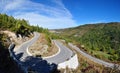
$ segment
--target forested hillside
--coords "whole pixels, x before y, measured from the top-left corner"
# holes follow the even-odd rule
[[[22,20],[20,19],[15,19],[14,17],[6,15],[7,14],[0,14],[0,30],[4,31],[2,30],[8,30],[16,33],[16,35],[19,34],[21,34],[21,36],[27,36],[34,31],[43,32],[48,32],[48,29],[44,29],[41,27],[37,26],[33,26],[29,24],[29,22],[23,19]]]
[[[29,37],[34,31],[46,33],[50,32],[47,30],[49,29],[43,29],[42,27],[36,26],[31,26],[26,20],[22,19],[23,20],[17,19],[14,18],[14,17],[6,15],[7,14],[0,14],[0,69],[0,73],[23,73],[20,69],[15,61],[10,57],[10,52],[9,54],[8,48],[10,44],[10,40],[8,36],[2,32],[1,31],[7,31],[5,30],[10,31],[11,31],[15,33],[17,35],[19,34],[23,37]]]
[[[120,23],[116,22],[110,22],[112,23],[107,23],[91,24],[83,25],[78,27],[65,29],[63,30],[58,30],[56,31],[60,33],[57,35],[63,35],[65,40],[66,38],[69,42],[70,41],[77,43],[78,46],[83,48],[83,50],[90,54],[91,54],[96,57],[102,59],[106,60],[107,61],[117,62],[120,63]]]

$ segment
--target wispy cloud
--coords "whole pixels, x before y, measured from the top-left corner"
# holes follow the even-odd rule
[[[0,0],[1,1],[0,5],[1,11],[2,13],[6,13],[12,15],[16,18],[20,19],[25,18],[23,19],[29,20],[30,24],[34,25],[38,25],[43,27],[51,29],[58,28],[64,28],[76,26],[76,24],[75,20],[72,19],[72,15],[68,9],[66,8],[62,2],[62,0],[50,0],[52,1],[48,0],[52,3],[53,3],[54,6],[48,4],[44,4],[39,2],[39,3],[31,1],[32,0]]]

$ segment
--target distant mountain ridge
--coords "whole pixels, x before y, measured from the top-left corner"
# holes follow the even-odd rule
[[[111,22],[109,23],[102,23],[90,24],[86,24],[75,27],[71,28],[61,29],[57,29],[54,31],[60,32],[64,35],[67,35],[70,36],[77,33],[80,37],[81,36],[88,31],[89,31],[96,28],[97,26],[98,28],[101,27],[101,28],[104,27],[106,25],[110,25],[108,24],[113,25],[115,24],[115,26],[120,26],[120,22]],[[66,34],[67,33],[69,32],[69,34]],[[65,34],[64,34],[64,33],[65,33]]]

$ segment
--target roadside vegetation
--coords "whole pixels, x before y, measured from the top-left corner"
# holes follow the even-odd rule
[[[5,39],[8,38],[7,35],[0,33],[0,73],[23,73],[23,71],[19,69],[19,68],[17,64],[10,56],[10,54],[8,50],[8,47],[10,43]]]
[[[107,23],[91,24],[89,26],[89,24],[73,28],[70,28],[62,30],[55,30],[60,33],[57,33],[57,35],[62,35],[64,40],[75,43],[76,45],[84,51],[85,51],[90,54],[98,58],[105,60],[109,62],[111,62],[115,63],[120,64],[120,44],[119,46],[120,42],[120,23],[114,22],[110,22],[112,23]],[[72,32],[69,32],[70,31]]]
[[[50,38],[49,35],[48,37],[49,33],[48,29],[45,29],[41,27],[37,26],[33,26],[28,23],[29,22],[23,19],[15,19],[14,17],[6,15],[7,14],[0,14],[0,73],[23,73],[19,68],[16,62],[11,58],[8,50],[8,46],[9,46],[11,42],[10,38],[12,37],[8,37],[6,33],[6,35],[1,32],[2,31],[10,31],[15,33],[18,38],[20,34],[22,38],[26,37],[30,37],[33,32],[38,32],[47,34],[46,35],[46,39],[49,40],[49,47],[51,44]]]
[[[76,52],[78,56],[78,60],[80,64],[77,69],[73,70],[75,69],[72,69],[66,68],[67,73],[120,73],[120,69],[119,71],[117,67],[115,67],[112,69],[108,67],[104,67],[104,66],[96,63],[90,60],[82,55],[76,51]]]
[[[28,23],[29,22],[23,19],[15,19],[14,17],[6,15],[7,14],[0,14],[0,31],[2,31],[6,30],[14,32],[17,36],[20,35],[21,35],[23,39],[23,37],[28,37],[36,31],[37,32],[44,33],[45,36],[44,37],[47,41],[47,45],[50,47],[52,47],[52,43],[51,39],[63,39],[67,42],[65,43],[71,42],[75,44],[84,51],[98,58],[105,60],[109,62],[111,62],[115,63],[120,64],[120,27],[120,23],[115,22],[111,23],[102,23],[94,25],[95,24],[89,24],[77,27],[65,29],[58,30],[54,30],[58,33],[52,33],[48,31],[50,30],[37,26],[33,26]],[[1,64],[0,69],[0,73],[16,73],[12,71],[17,71],[19,70],[16,64],[10,57],[10,55],[8,51],[8,47],[10,43],[8,43],[10,39],[6,36],[8,35],[0,34],[0,62]],[[67,70],[71,72],[66,72],[68,73],[72,72],[73,73],[118,73],[116,72],[120,73],[117,70],[104,67],[97,64],[93,62],[92,62],[78,53],[77,52],[80,64],[80,68],[79,66],[78,69],[74,70],[69,69]]]
[[[14,17],[6,15],[7,14],[0,14],[0,30],[4,31],[5,30],[11,31],[16,33],[16,35],[20,34],[23,38],[23,36],[28,36],[35,31],[37,32],[41,32],[48,33],[48,29],[45,29],[41,27],[37,26],[30,25],[29,22],[23,19],[15,19]]]
[[[67,73],[120,73],[120,71],[116,65],[112,68],[106,67],[103,65],[97,63],[89,59],[83,55],[81,54],[73,48],[70,46],[69,46],[67,42],[63,41],[61,41],[64,45],[71,49],[73,52],[77,54],[78,58],[79,66],[78,65],[77,69],[72,69],[68,68],[64,69],[60,69],[60,72],[62,73],[66,72]]]

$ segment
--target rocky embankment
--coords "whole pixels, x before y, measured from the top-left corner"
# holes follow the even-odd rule
[[[17,36],[14,32],[9,31],[5,30],[7,31],[0,31],[2,33],[6,34],[9,38],[8,39],[13,42],[16,44],[14,45],[16,45],[14,50],[18,50],[17,49],[23,42],[27,41],[33,37],[32,33],[29,37],[22,37],[21,35]]]

